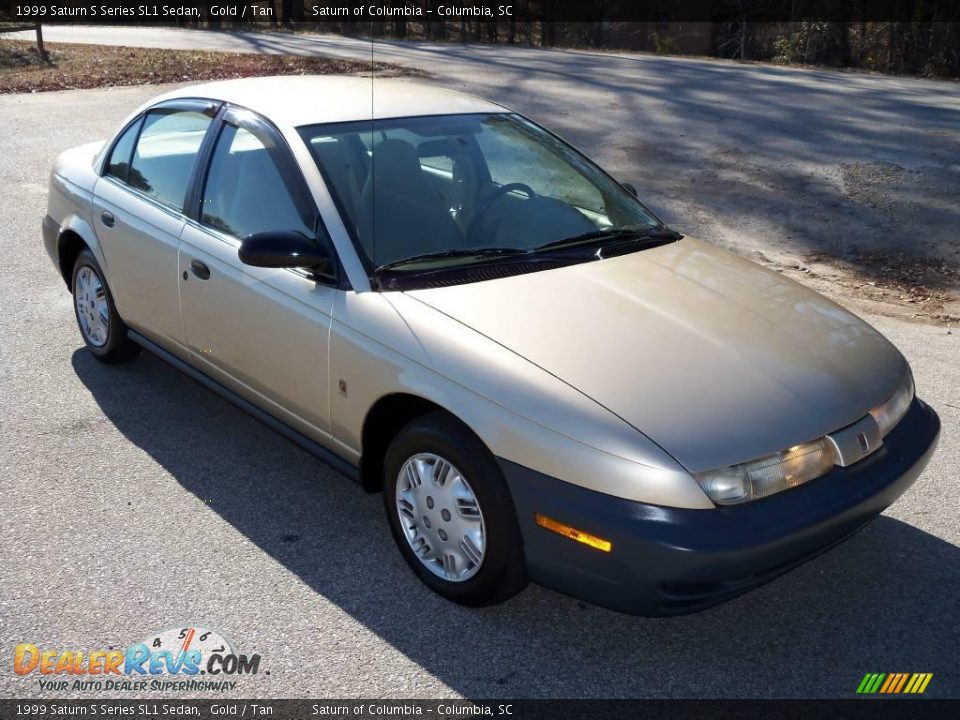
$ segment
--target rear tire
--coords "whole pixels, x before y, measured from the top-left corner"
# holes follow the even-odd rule
[[[90,249],[84,249],[78,255],[74,264],[71,284],[74,300],[75,316],[86,347],[93,356],[104,363],[117,363],[132,360],[139,354],[140,348],[127,337],[128,328],[118,314],[102,271]]]
[[[499,603],[521,591],[528,583],[521,535],[512,499],[499,467],[491,453],[469,429],[445,412],[433,412],[413,420],[398,433],[389,447],[385,457],[383,496],[389,524],[398,548],[413,571],[432,590],[445,598],[464,605],[479,606]]]

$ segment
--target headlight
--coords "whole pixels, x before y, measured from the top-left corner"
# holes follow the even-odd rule
[[[829,471],[835,464],[834,448],[825,438],[793,447],[782,452],[742,464],[711,471],[694,474],[695,478],[713,502],[723,505],[731,505],[758,499],[800,485]]]
[[[721,505],[732,505],[762,498],[805,483],[829,472],[839,460],[834,445],[828,438],[824,438],[792,447],[782,452],[738,465],[694,474],[695,479],[714,503]],[[905,415],[914,398],[915,388],[912,374],[908,368],[905,377],[893,394],[886,402],[869,412],[878,425],[881,436],[886,436]]]
[[[880,429],[881,436],[885,436],[893,429],[906,413],[910,406],[915,394],[915,387],[912,374],[908,367],[906,376],[894,393],[887,401],[878,407],[869,411],[876,421]]]

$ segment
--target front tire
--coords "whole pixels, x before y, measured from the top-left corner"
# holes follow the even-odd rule
[[[127,337],[127,327],[117,312],[113,299],[100,267],[91,251],[85,248],[78,255],[74,265],[71,285],[77,322],[86,347],[95,358],[106,363],[117,363],[131,360],[139,354],[140,348]]]
[[[464,605],[479,606],[499,603],[518,593],[527,583],[522,540],[511,496],[496,461],[484,445],[464,426],[446,413],[436,412],[414,419],[398,433],[388,449],[385,460],[383,497],[390,527],[398,548],[413,571],[430,588],[445,598]]]

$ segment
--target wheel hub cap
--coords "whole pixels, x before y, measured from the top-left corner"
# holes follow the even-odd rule
[[[482,564],[485,552],[485,530],[483,516],[477,499],[469,484],[457,468],[440,456],[430,453],[421,453],[409,458],[400,469],[396,486],[396,503],[401,526],[408,543],[422,564],[436,575],[449,581],[462,582],[474,576]]]
[[[106,293],[102,282],[92,268],[84,265],[77,274],[74,295],[76,311],[81,330],[86,340],[95,346],[101,347],[107,342],[109,326],[109,309],[107,304]]]

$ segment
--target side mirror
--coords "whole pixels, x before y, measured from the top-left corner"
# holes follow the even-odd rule
[[[238,252],[238,256],[242,263],[257,267],[280,268],[315,268],[324,272],[331,272],[333,265],[332,252],[320,247],[318,243],[295,231],[269,231],[250,235],[242,240]]]
[[[632,183],[626,182],[621,182],[621,186],[625,189],[632,195],[636,198],[638,194],[636,187]]]

